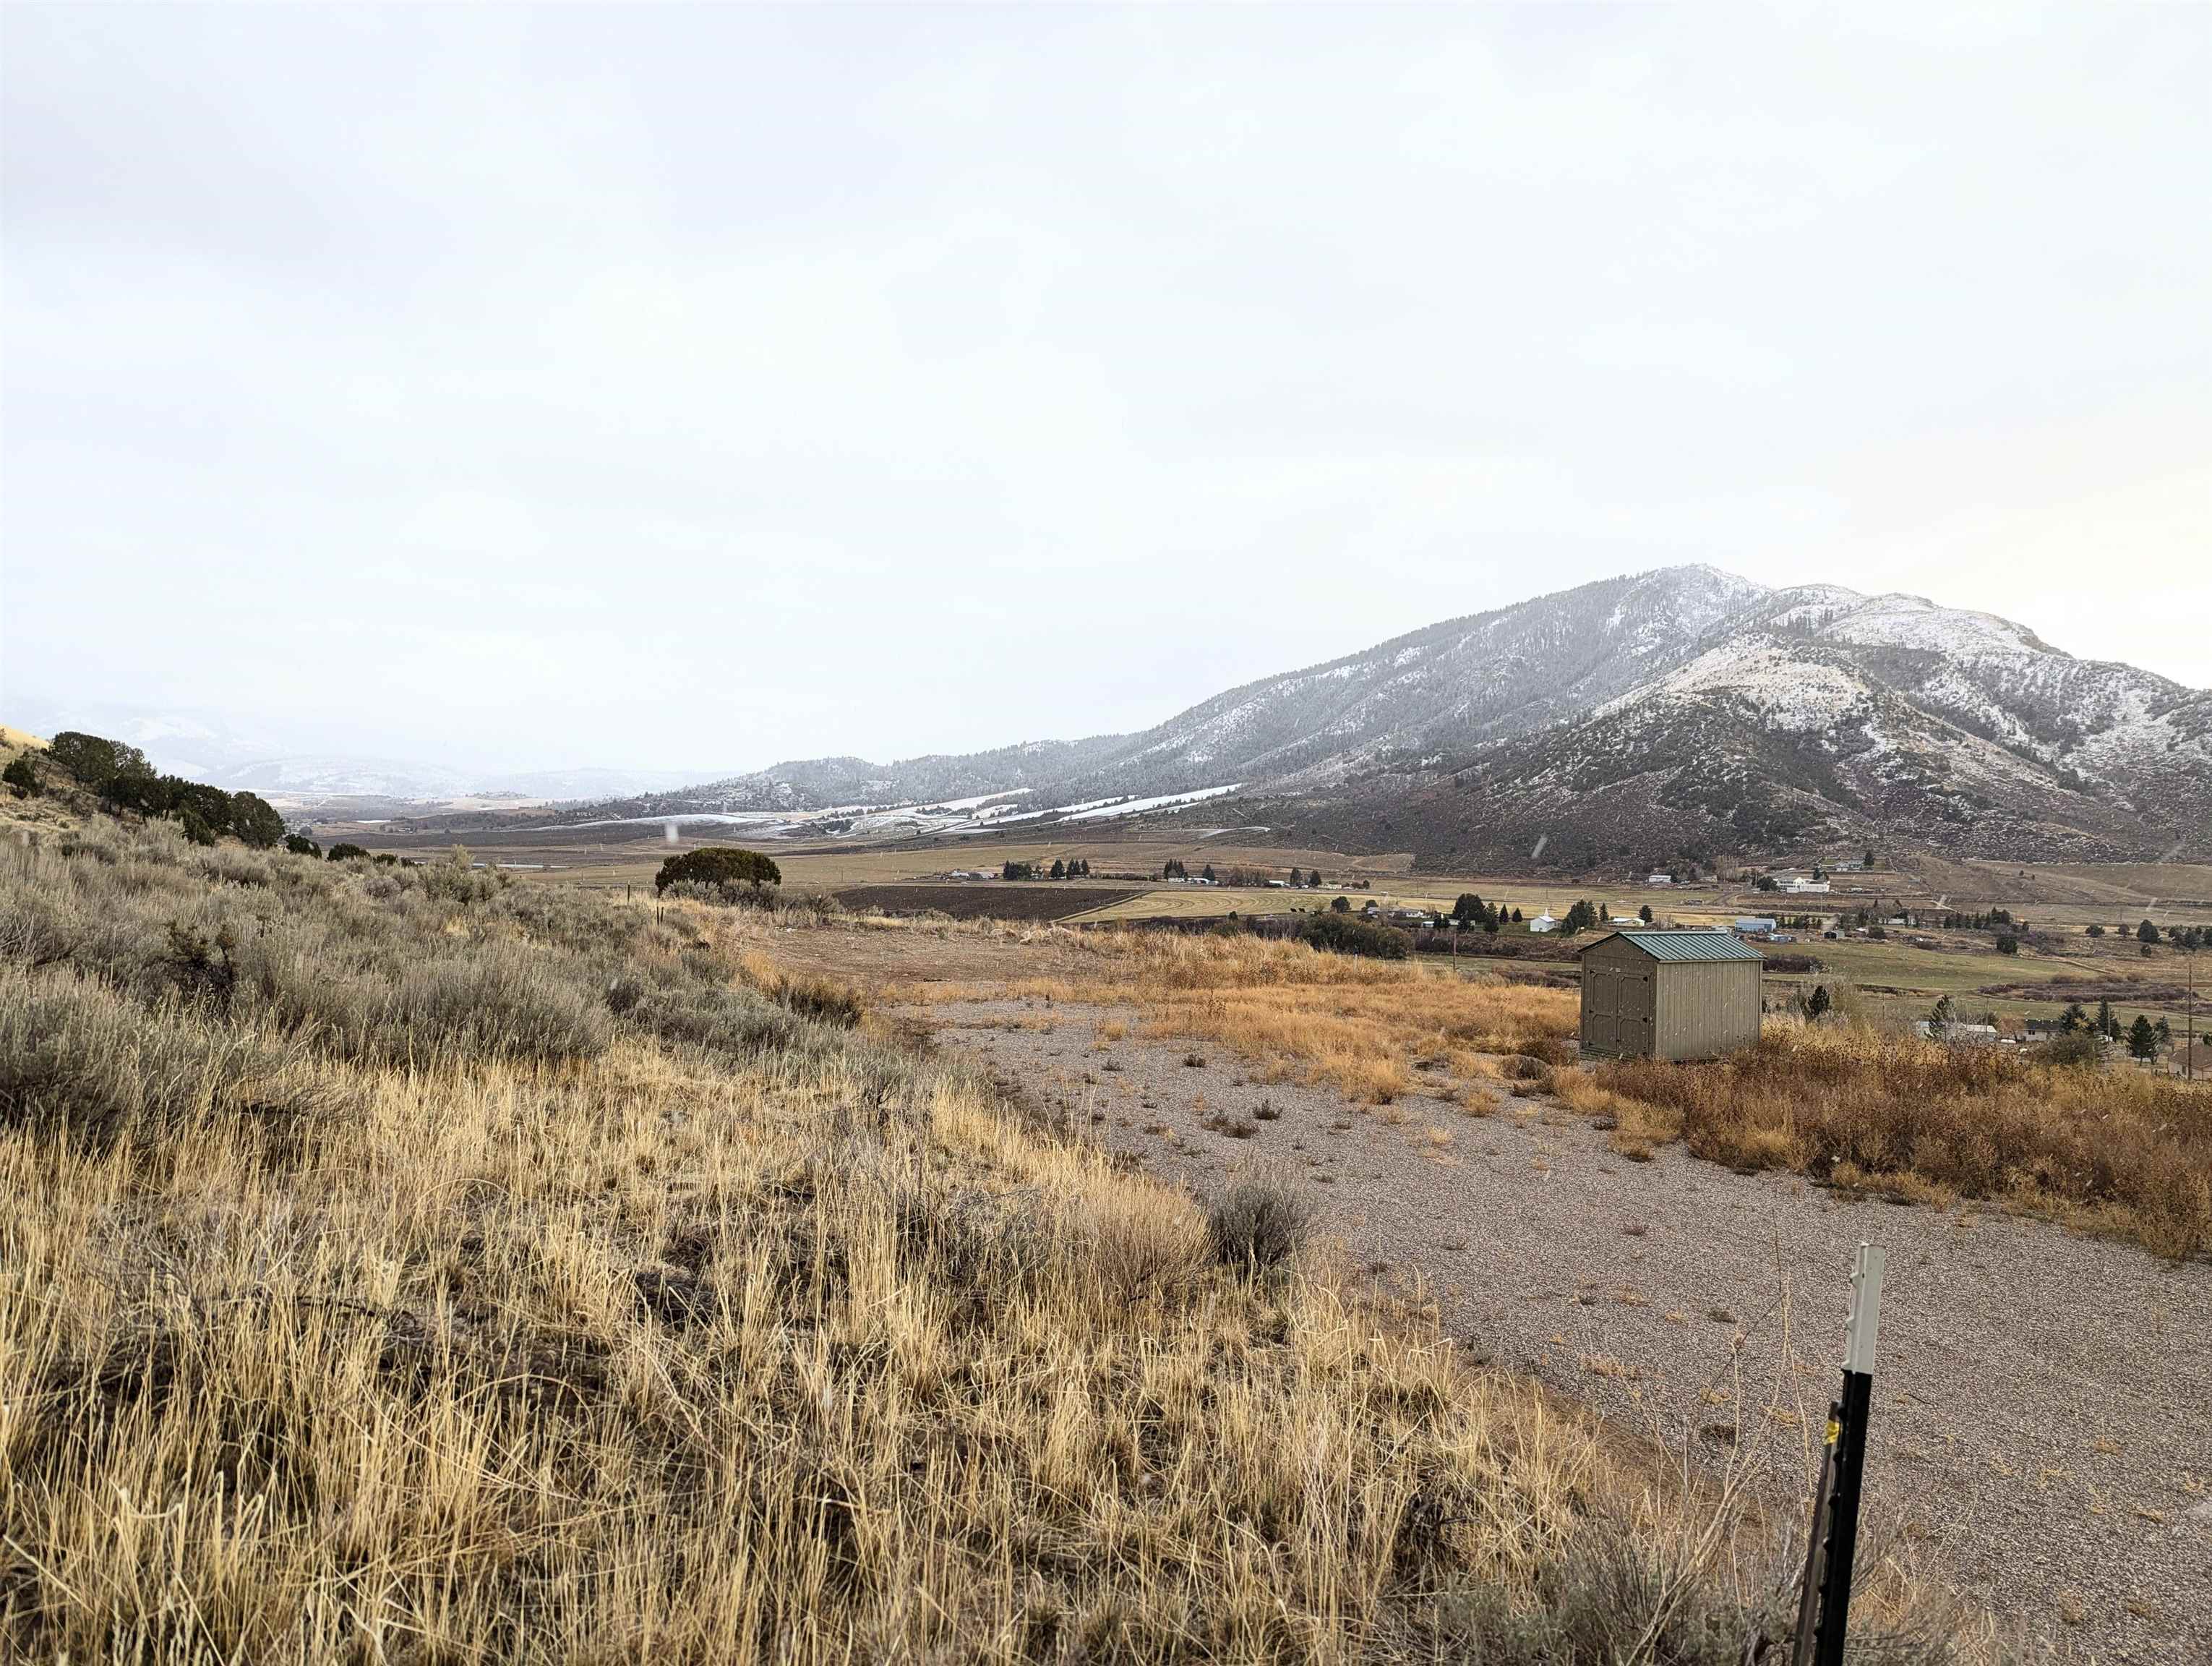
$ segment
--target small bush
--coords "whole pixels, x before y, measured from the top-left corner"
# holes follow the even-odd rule
[[[38,796],[41,790],[39,777],[27,753],[22,753],[9,761],[4,770],[0,770],[0,780],[20,797]]]
[[[1300,922],[1297,933],[1298,939],[1324,952],[1401,961],[1411,952],[1410,936],[1395,928],[1341,913],[1307,915]]]
[[[319,859],[321,853],[319,848],[313,839],[300,834],[288,834],[283,840],[284,848],[290,854]]]
[[[364,848],[355,843],[343,842],[333,844],[327,854],[327,860],[337,862],[357,859],[365,860],[369,859],[371,853]]]
[[[477,906],[489,901],[509,883],[506,876],[495,870],[474,866],[465,848],[456,845],[446,860],[425,867],[422,872],[423,893],[439,902],[463,908]]]
[[[68,970],[34,974],[12,969],[0,975],[0,1128],[24,1127],[66,1134],[88,1147],[101,1149],[122,1141],[149,1149],[222,1118],[252,1118],[264,1126],[325,1115],[335,1108],[337,1098],[309,1058],[305,1043],[238,1030],[211,1020],[175,998],[146,1007],[96,979]]]
[[[781,885],[781,873],[775,862],[763,854],[730,847],[707,847],[666,859],[653,881],[658,894],[679,883],[692,882],[710,886],[759,889]]]
[[[1312,1204],[1293,1189],[1292,1183],[1279,1177],[1255,1175],[1241,1179],[1212,1206],[1207,1215],[1207,1245],[1217,1264],[1255,1274],[1273,1270],[1293,1258],[1307,1239],[1314,1212]]]
[[[775,891],[766,887],[732,885],[692,879],[672,882],[661,894],[671,900],[687,900],[712,906],[771,909],[778,903]]]
[[[514,944],[477,944],[465,958],[440,959],[409,967],[367,1031],[374,1049],[398,1062],[425,1064],[441,1058],[494,1058],[551,1062],[593,1056],[605,1049],[612,1027],[605,1008],[578,988],[546,976],[544,959]]]
[[[860,997],[851,988],[819,977],[787,975],[779,979],[768,992],[777,1003],[795,1014],[848,1030],[858,1025],[864,1012]]]
[[[2053,1036],[2041,1050],[2041,1058],[2047,1063],[2077,1067],[2094,1067],[2101,1062],[2103,1050],[2099,1037],[2093,1031],[2081,1031]]]

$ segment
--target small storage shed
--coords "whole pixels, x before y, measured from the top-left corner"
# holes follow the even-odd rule
[[[1614,932],[1581,950],[1581,1050],[1584,1057],[1648,1057],[1680,1061],[1715,1057],[1756,1043],[1760,1030],[1762,957],[1729,930],[1628,929]]]

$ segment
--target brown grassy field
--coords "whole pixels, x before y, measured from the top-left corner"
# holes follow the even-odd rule
[[[1148,1032],[1220,1043],[1243,1054],[1263,1079],[1296,1075],[1332,1082],[1354,1098],[1384,1104],[1412,1089],[1413,1062],[1425,1058],[1468,1079],[1491,1073],[1491,1056],[1547,1050],[1554,1057],[1577,1021],[1577,997],[1569,994],[1442,968],[1319,953],[1302,944],[1242,935],[1200,936],[1152,933],[1103,933],[1083,938],[1084,961],[1073,974],[1012,977],[1004,984],[930,983],[892,988],[890,998],[932,1002],[997,997],[1139,1006]]]
[[[1742,1170],[1789,1169],[1843,1185],[1925,1201],[1989,1200],[2134,1240],[2173,1258],[2212,1253],[2212,1090],[2131,1071],[2047,1065],[1994,1049],[1955,1048],[1863,1031],[1771,1022],[1758,1047],[1729,1059],[1692,1065],[1629,1060],[1556,1073],[1555,1085],[1571,1106],[1614,1122],[1613,1145],[1629,1155],[1647,1154],[1653,1143],[1680,1139],[1697,1155]]]
[[[400,870],[185,843],[174,829],[97,823],[0,865],[0,1654],[24,1659],[1321,1661],[1482,1657],[1507,1666],[1576,1658],[1723,1666],[1788,1625],[1765,1531],[1738,1494],[1613,1444],[1523,1382],[1470,1369],[1421,1310],[1381,1304],[1298,1233],[1264,1183],[1206,1213],[1014,1112],[977,1076],[903,1047],[820,977],[758,959],[758,917],[682,903],[653,913],[452,865]],[[1425,992],[1347,965],[1314,981],[1267,954],[1234,963],[1240,987],[1377,1002]],[[1880,1568],[1863,1609],[1871,1660],[1944,1661],[1950,1630],[1877,1635],[1912,1593]],[[1235,993],[1206,960],[1135,953],[1131,980],[1201,1005]],[[1486,1045],[1547,1029],[1501,992],[1463,1037]]]

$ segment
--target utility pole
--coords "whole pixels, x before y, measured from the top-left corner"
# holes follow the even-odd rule
[[[1829,1410],[1821,1471],[1816,1493],[1793,1655],[1793,1666],[1843,1666],[1885,1261],[1883,1248],[1862,1242],[1855,1262],[1840,1394]]]

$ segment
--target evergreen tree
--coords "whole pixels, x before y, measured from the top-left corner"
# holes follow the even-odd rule
[[[1655,916],[1650,905],[1646,903],[1639,909],[1638,916],[1641,921],[1646,924],[1652,923]],[[1825,1000],[1825,991],[1822,991],[1823,997]]]
[[[2158,1046],[2158,1039],[2154,1028],[2146,1015],[2138,1014],[2128,1032],[2128,1044],[2130,1055],[2138,1060],[2148,1060],[2154,1057]]]
[[[135,747],[80,732],[63,731],[52,736],[46,755],[87,787],[102,792],[117,775],[125,774],[151,776],[155,772],[142,751]]]
[[[1216,883],[1216,875],[1213,868],[1210,862],[1204,866],[1201,877],[1208,883]]]
[[[2159,929],[2148,918],[2141,921],[2136,933],[2139,942],[2146,945],[2155,945],[2160,939]]]
[[[1816,1020],[1826,1015],[1831,1010],[1832,1000],[1824,983],[1814,986],[1806,1003],[1806,1012],[1808,1018]]]
[[[283,821],[276,811],[264,800],[251,792],[241,791],[230,795],[230,828],[246,844],[257,848],[273,848],[284,835]]]
[[[1055,858],[1049,872],[1049,877],[1054,879],[1060,879],[1066,878],[1066,868],[1063,860]]]
[[[2094,1026],[2099,1032],[2110,1037],[2118,1037],[2118,1028],[2108,999],[2100,999]]]
[[[2090,1027],[2085,1009],[2078,1000],[2069,1004],[2063,1011],[2060,1020],[2061,1032],[2066,1034],[2075,1034]]]

